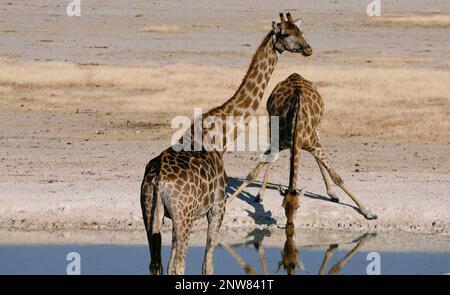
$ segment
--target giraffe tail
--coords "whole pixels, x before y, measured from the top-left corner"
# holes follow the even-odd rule
[[[164,209],[160,195],[160,188],[157,174],[155,177],[147,177],[147,172],[141,187],[141,204],[144,220],[150,251],[150,263],[149,267],[150,273],[158,275],[163,273],[163,269],[161,261],[161,227],[164,214]]]

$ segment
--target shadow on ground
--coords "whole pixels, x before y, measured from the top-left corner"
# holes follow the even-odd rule
[[[257,197],[245,191],[243,191],[236,197],[245,202],[246,202],[254,207],[254,212],[247,210],[248,215],[254,219],[256,224],[267,225],[276,224],[276,220],[272,218],[271,210],[266,211],[263,204],[255,201],[256,198]],[[229,177],[226,191],[229,197],[237,190],[244,181],[244,179]],[[329,197],[318,194],[311,192],[305,191],[303,196],[312,199],[322,201],[331,202],[331,199]],[[362,214],[361,210],[357,207],[347,203],[345,203],[341,202],[333,203],[335,204],[352,208],[360,214]],[[284,186],[268,182],[267,185],[267,189],[277,190],[279,188]],[[256,181],[248,185],[249,188],[254,187],[261,188],[262,182]],[[282,201],[280,195],[280,207]]]

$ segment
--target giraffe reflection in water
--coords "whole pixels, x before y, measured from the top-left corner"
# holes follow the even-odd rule
[[[329,275],[333,275],[338,274],[348,261],[360,250],[363,245],[376,236],[376,233],[365,233],[352,241],[338,244],[329,244],[328,248],[325,252],[323,260],[318,273],[320,275],[328,274]],[[286,238],[283,249],[281,252],[281,259],[278,263],[277,272],[284,270],[289,275],[293,275],[297,269],[301,272],[306,272],[306,268],[300,257],[300,253],[299,248],[296,247],[294,233],[286,231],[285,236]],[[252,241],[242,244],[237,244],[234,246],[247,246],[252,243],[258,253],[263,274],[268,274],[268,267],[264,252],[263,240],[264,236],[257,241]],[[226,243],[221,243],[224,248],[230,253],[241,266],[247,274],[254,275],[257,273],[254,267],[248,263],[235,251],[233,247]],[[348,245],[350,244],[354,244],[353,248],[340,260],[329,268],[327,273],[328,266],[334,254],[338,249],[340,245]],[[309,245],[301,247],[305,248],[310,248],[319,247],[323,245]]]

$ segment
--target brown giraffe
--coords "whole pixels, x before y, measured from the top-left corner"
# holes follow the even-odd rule
[[[232,247],[226,243],[222,242],[222,246],[226,249],[239,264],[242,267],[246,274],[252,275],[256,275],[257,273],[254,267],[248,263],[235,251],[233,247]],[[265,266],[264,270],[264,274],[267,274],[267,268],[265,264],[265,257],[260,257],[261,261],[264,266]]]
[[[366,233],[350,243],[356,243],[356,245],[340,260],[329,269],[328,275],[334,275],[339,273],[342,268],[357,252],[361,247],[373,238],[376,237],[376,233]],[[338,248],[339,244],[331,244],[327,250],[325,254],[324,259],[321,266],[319,271],[319,275],[325,274],[326,269],[334,253]]]
[[[162,273],[160,250],[161,244],[161,226],[164,215],[172,220],[172,249],[167,270],[169,274],[183,274],[185,266],[185,257],[187,250],[189,234],[194,220],[206,215],[208,220],[207,240],[202,272],[207,275],[213,273],[212,259],[217,237],[224,214],[226,202],[226,177],[222,161],[223,150],[214,149],[209,152],[205,147],[200,151],[175,150],[172,145],[147,164],[141,188],[141,206],[149,244],[151,260],[150,265],[150,271],[153,275]],[[202,121],[212,117],[217,117],[223,120],[228,116],[242,116],[245,120],[256,112],[264,92],[278,59],[278,55],[285,50],[308,56],[312,54],[312,49],[304,39],[300,30],[288,12],[286,21],[280,13],[280,23],[273,22],[272,29],[264,39],[254,55],[247,73],[237,91],[230,99],[220,106],[213,109],[203,116]],[[213,138],[222,138],[225,143],[228,136],[217,129],[212,131],[202,128],[202,135],[208,134]],[[193,123],[189,132],[194,138],[195,128]],[[234,134],[234,141],[238,134]],[[182,138],[179,144],[183,144]]]
[[[286,218],[286,226],[285,228],[286,236],[293,236],[294,234],[294,224],[295,216],[297,209],[299,206],[299,201],[300,199],[303,195],[303,190],[297,190],[295,194],[288,193],[287,191],[283,191],[280,187],[280,194],[284,196],[282,204],[283,209],[284,207]]]
[[[288,275],[292,275],[295,274],[295,270],[299,267],[301,271],[305,271],[304,265],[300,258],[298,249],[297,249],[294,238],[294,235],[286,232],[286,240],[283,249],[281,253],[281,260],[278,265],[277,272],[282,268],[285,269]]]
[[[286,241],[282,252],[281,253],[282,259],[279,263],[278,268],[279,271],[282,267],[286,270],[288,275],[294,274],[296,268],[300,268],[300,270],[304,272],[305,270],[304,266],[299,256],[299,252],[296,247],[294,237],[295,236],[286,234]],[[342,268],[357,252],[363,245],[376,236],[376,233],[366,233],[351,242],[346,244],[357,243],[346,255],[330,268],[328,275],[338,274]],[[318,274],[321,275],[325,274],[326,269],[335,251],[338,249],[339,245],[337,244],[331,244],[325,253],[324,258],[319,270]]]
[[[253,245],[254,249],[257,251],[261,265],[262,273],[267,276],[268,272],[267,262],[265,257],[265,253],[263,245],[263,241],[266,235],[264,234],[265,230],[256,229],[250,233],[249,232],[249,236],[254,236],[254,239],[246,242],[236,246],[241,246],[248,247],[249,245]],[[234,249],[234,248],[225,242],[221,242],[221,244],[233,257],[241,266],[245,272],[245,273],[254,275],[257,274],[255,268],[244,260]],[[270,237],[270,230],[269,235]]]
[[[295,243],[294,235],[286,234],[286,239],[281,254],[281,261],[279,261],[277,268],[277,273],[282,269],[286,270],[286,275],[294,275],[296,269],[300,269],[300,271],[305,272],[305,267],[300,257],[300,252]],[[343,244],[356,244],[346,255],[331,267],[327,274],[332,275],[338,274],[342,268],[360,249],[364,245],[373,238],[376,237],[376,233],[365,233],[353,241],[344,243]],[[241,266],[246,273],[252,275],[257,274],[255,268],[244,260],[230,245],[222,242],[224,247]],[[326,274],[326,270],[334,254],[338,248],[340,244],[329,244],[328,248],[325,252],[323,261],[318,272],[319,275]],[[263,249],[263,243],[261,242],[254,246],[258,251],[259,256],[262,266],[263,274],[268,275],[268,268],[264,252],[259,249]],[[309,245],[304,247],[316,247],[319,245]]]
[[[301,148],[307,151],[314,156],[319,167],[326,187],[327,193],[333,202],[339,202],[338,198],[333,191],[327,176],[326,171],[331,177],[332,181],[344,191],[356,204],[365,218],[370,220],[378,217],[368,210],[354,194],[349,190],[335,170],[330,164],[319,142],[319,126],[323,111],[324,105],[322,98],[318,91],[312,82],[308,81],[298,74],[294,73],[275,87],[268,100],[266,106],[269,116],[279,116],[279,151],[290,149],[290,166],[289,189],[282,193],[285,200],[288,199],[295,203],[296,207],[290,206],[290,210],[295,210],[298,206],[299,193],[296,188],[299,161]],[[233,194],[230,198],[230,202],[244,189],[257,178],[262,168],[266,165],[266,170],[264,176],[262,185],[255,201],[261,201],[265,191],[269,174],[273,161],[266,156],[248,175],[243,183]],[[265,154],[270,155],[272,154],[269,147]],[[286,202],[283,201],[283,205],[286,211]]]

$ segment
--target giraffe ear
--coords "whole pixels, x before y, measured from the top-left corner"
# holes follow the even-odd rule
[[[300,26],[303,22],[303,20],[301,19],[297,19],[292,22],[298,27],[300,27]]]
[[[272,29],[275,34],[280,34],[281,30],[280,32],[280,24],[274,21],[272,23]]]
[[[298,189],[296,190],[298,195],[301,197],[303,197],[305,193],[305,186],[304,188]]]
[[[282,196],[286,195],[287,191],[288,190],[284,190],[280,185],[278,188],[278,190],[281,196],[282,194]]]

